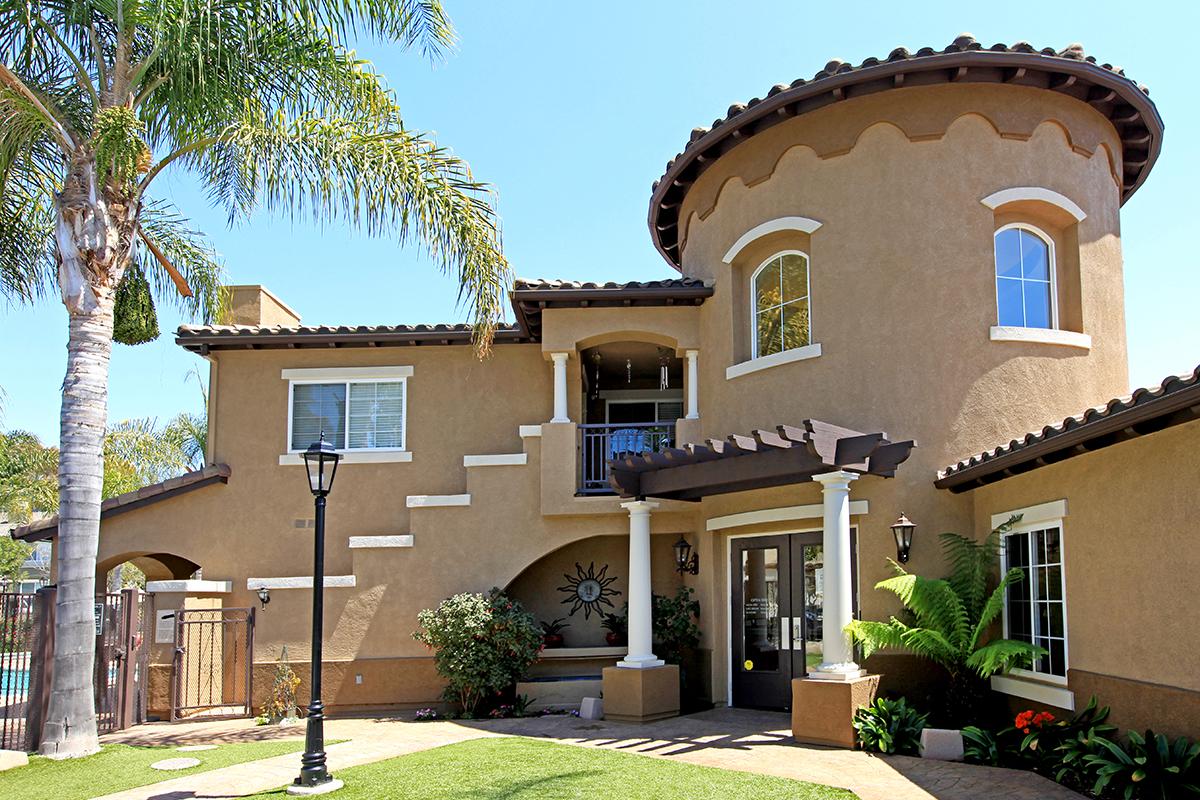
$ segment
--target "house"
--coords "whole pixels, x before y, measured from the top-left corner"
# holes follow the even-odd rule
[[[1195,734],[1200,730],[1200,673],[1189,658],[1198,603],[1188,586],[1200,563],[1194,542],[1200,395],[1195,374],[1079,415],[1128,389],[1119,211],[1146,179],[1162,146],[1163,124],[1145,89],[1074,45],[1062,51],[980,44],[966,34],[942,50],[898,51],[856,66],[832,60],[810,80],[778,85],[692,135],[652,191],[648,221],[651,241],[675,275],[629,284],[522,280],[510,292],[516,323],[498,330],[493,356],[478,361],[463,325],[306,326],[284,302],[260,286],[235,287],[232,325],[180,328],[177,343],[210,363],[208,468],[104,503],[100,571],[133,559],[145,572],[159,609],[254,609],[252,704],[259,706],[284,647],[303,678],[308,654],[312,507],[299,454],[323,432],[344,455],[329,505],[325,592],[325,701],[335,709],[431,705],[441,691],[430,654],[411,638],[418,612],[457,592],[503,587],[544,620],[567,617],[566,647],[547,652],[530,677],[552,695],[571,677],[604,692],[609,714],[647,720],[678,710],[678,673],[653,652],[649,594],[695,590],[704,640],[687,691],[718,704],[789,709],[817,740],[826,714],[846,721],[847,701],[872,674],[901,691],[930,679],[929,665],[887,652],[858,665],[841,629],[852,616],[887,619],[895,598],[872,590],[897,554],[891,525],[902,513],[918,524],[907,567],[920,574],[942,574],[939,531],[985,534],[1015,512],[1023,518],[1007,538],[1004,561],[1031,576],[1006,599],[1005,633],[1046,646],[1047,657],[992,684],[1015,701],[1070,709],[1097,693],[1121,725]],[[166,713],[169,675],[186,687],[169,619],[157,633],[150,703]],[[629,602],[629,646],[607,647],[599,615]],[[673,546],[684,539],[697,568],[678,571]],[[52,539],[53,519],[18,533],[27,540]]]
[[[29,595],[48,583],[50,575],[51,553],[52,549],[50,542],[39,542],[29,552],[19,566],[14,579],[0,577],[0,592],[11,592]],[[19,525],[11,519],[0,516],[0,536],[9,536]]]

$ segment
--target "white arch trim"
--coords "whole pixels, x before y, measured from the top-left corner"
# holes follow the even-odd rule
[[[1014,187],[998,191],[982,199],[980,203],[993,210],[1006,204],[1017,201],[1033,200],[1045,202],[1060,208],[1070,214],[1078,221],[1084,220],[1087,216],[1080,206],[1062,194],[1042,187]]]
[[[772,233],[780,231],[798,231],[809,235],[821,227],[822,223],[807,217],[797,216],[787,216],[768,221],[756,226],[741,236],[727,252],[723,258],[723,263],[730,264],[743,249],[756,240]]]

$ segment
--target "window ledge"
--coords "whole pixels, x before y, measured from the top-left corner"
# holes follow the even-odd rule
[[[1076,332],[1057,329],[1048,329],[1007,326],[991,326],[990,331],[990,340],[995,341],[1024,342],[1047,344],[1073,347],[1085,350],[1090,350],[1092,342],[1090,335]]]
[[[1075,710],[1074,693],[1063,686],[1011,675],[993,675],[990,680],[991,687],[994,691],[1072,711]]]
[[[820,342],[757,358],[728,367],[726,371],[726,379],[730,380],[748,374],[786,364],[818,357],[823,353]]]
[[[412,462],[412,451],[380,450],[378,451],[367,451],[341,452],[340,464],[391,463]],[[279,456],[279,465],[302,465],[304,461],[301,453],[290,453]]]

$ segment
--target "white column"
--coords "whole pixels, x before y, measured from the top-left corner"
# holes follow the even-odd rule
[[[698,409],[698,350],[686,350],[687,368],[687,408],[686,419],[699,419],[700,415]]]
[[[853,649],[848,635],[843,629],[853,620],[849,484],[859,476],[846,470],[813,475],[813,480],[823,484],[823,541],[824,573],[822,663],[810,673],[809,678],[833,680],[849,680],[866,674],[853,660]]]
[[[553,362],[554,380],[554,414],[550,422],[555,423],[566,423],[570,422],[568,411],[567,382],[567,361],[570,353],[564,352],[551,353],[551,358]]]
[[[628,579],[628,654],[615,666],[629,668],[649,668],[663,665],[664,661],[655,657],[653,653],[651,565],[650,512],[659,505],[642,499],[620,504],[630,513],[630,553]]]

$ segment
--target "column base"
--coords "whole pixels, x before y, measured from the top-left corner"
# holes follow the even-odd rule
[[[646,656],[627,656],[616,663],[616,667],[627,669],[644,669],[660,667],[665,665],[665,661],[651,654]]]
[[[806,677],[813,680],[836,681],[842,682],[856,680],[866,676],[867,672],[855,663],[847,662],[848,663],[822,664],[810,671]]]
[[[878,675],[869,676],[846,680],[793,679],[792,684],[792,708],[791,717],[793,738],[799,743],[825,745],[853,749],[856,744],[856,735],[852,722],[857,709],[871,704],[876,696],[880,679]]]
[[[678,716],[680,707],[680,684],[679,667],[674,664],[631,669],[618,666],[603,668],[603,686],[604,716],[606,720],[643,723]]]

